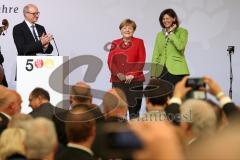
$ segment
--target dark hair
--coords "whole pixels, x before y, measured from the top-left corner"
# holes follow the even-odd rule
[[[162,11],[159,17],[159,21],[162,28],[166,28],[165,27],[162,21],[165,14],[166,14],[171,17],[174,18],[175,18],[175,23],[177,26],[178,28],[179,26],[179,22],[178,17],[176,13],[173,9],[169,8],[170,9],[166,9]]]
[[[42,88],[37,87],[37,88],[34,89],[31,93],[32,97],[34,97],[35,98],[40,96],[45,99],[49,101],[50,101],[50,96],[48,92],[49,91],[47,91]]]
[[[66,129],[67,137],[70,142],[83,142],[87,140],[87,139],[90,135],[91,131],[95,126],[95,122],[93,114],[89,111],[89,108],[90,106],[86,104],[78,104],[77,106],[73,107],[73,109],[68,113],[67,118],[66,125]]]
[[[163,105],[167,104],[168,98],[170,98],[171,95],[173,91],[173,86],[169,83],[163,80],[155,79],[151,79],[150,81],[144,90],[144,94],[147,99],[148,97],[149,102],[154,105]]]

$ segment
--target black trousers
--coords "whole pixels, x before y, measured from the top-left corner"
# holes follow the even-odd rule
[[[188,75],[189,74],[179,75],[174,75],[168,72],[167,68],[166,67],[165,65],[162,72],[162,74],[157,78],[165,80],[171,83],[175,86],[176,84],[177,83],[183,79],[184,77]]]
[[[127,84],[123,82],[116,82],[112,83],[112,85],[113,88],[118,88],[122,90],[125,94],[127,98],[129,114],[130,119],[136,118],[139,117],[139,112],[141,108],[142,99],[143,95],[143,82],[132,82],[129,84]]]

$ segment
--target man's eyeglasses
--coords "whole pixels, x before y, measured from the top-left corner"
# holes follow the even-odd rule
[[[31,14],[35,16],[39,16],[40,14],[40,12],[30,13],[32,12],[25,12]]]

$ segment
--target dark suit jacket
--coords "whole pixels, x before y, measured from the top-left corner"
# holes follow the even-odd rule
[[[63,145],[65,145],[63,146],[67,145],[68,142],[66,133],[65,128],[65,124],[66,118],[68,114],[69,111],[67,110],[62,110],[61,112],[57,112],[57,114],[54,114],[53,118],[53,122],[54,122],[58,138],[58,142],[59,142]]]
[[[45,103],[43,104],[37,108],[35,109],[31,112],[29,114],[35,118],[36,117],[44,117],[48,119],[53,120],[53,117],[54,115],[59,113],[60,112],[64,111],[66,110],[56,107],[55,107],[50,103]]]
[[[53,121],[54,123],[58,138],[58,140],[61,144],[66,145],[68,141],[67,140],[66,134],[65,131],[65,123],[64,123],[68,112],[69,111],[61,108],[55,107],[51,104],[50,103],[46,103],[44,104],[43,104],[39,107],[35,109],[31,112],[29,114],[35,118],[38,117],[43,117]]]
[[[30,29],[25,21],[23,21],[23,22],[14,26],[13,31],[13,37],[18,53],[18,55],[36,55],[36,53],[46,53],[50,54],[53,50],[53,48],[51,44],[50,44],[45,52],[43,51],[43,47],[40,41],[35,41],[35,40]],[[38,24],[35,24],[39,36],[40,36],[44,33],[46,34],[45,28],[42,26]]]
[[[4,114],[0,113],[0,136],[1,134],[4,130],[5,129],[6,129],[9,122],[9,120]]]
[[[0,63],[1,65],[4,61],[4,58],[2,54],[1,53],[1,49],[0,51]]]
[[[1,50],[0,52],[0,66],[1,64],[0,68],[1,66],[0,73],[1,75],[0,76],[1,77],[0,80],[0,84],[5,85],[3,86],[8,87],[8,85],[5,75],[4,70],[2,64],[4,62],[4,58],[2,54],[1,55]]]
[[[70,147],[66,147],[65,149],[59,157],[59,160],[94,160],[94,157],[87,152],[83,150],[76,148]]]

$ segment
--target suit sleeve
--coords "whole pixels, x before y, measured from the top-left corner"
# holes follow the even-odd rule
[[[184,50],[188,40],[188,31],[184,29],[182,30],[181,31],[179,36],[177,36],[173,31],[169,37],[170,41],[171,42],[172,42],[178,51],[185,51]],[[184,52],[180,52],[182,53]]]
[[[179,126],[180,124],[181,117],[179,117],[180,111],[180,105],[176,103],[172,103],[170,104],[165,108],[165,112],[168,119],[175,125]]]
[[[239,109],[234,103],[230,102],[231,103],[227,103],[223,106],[223,110],[227,117],[229,121],[230,122],[235,121],[236,117],[238,121],[240,117],[240,111]]]

